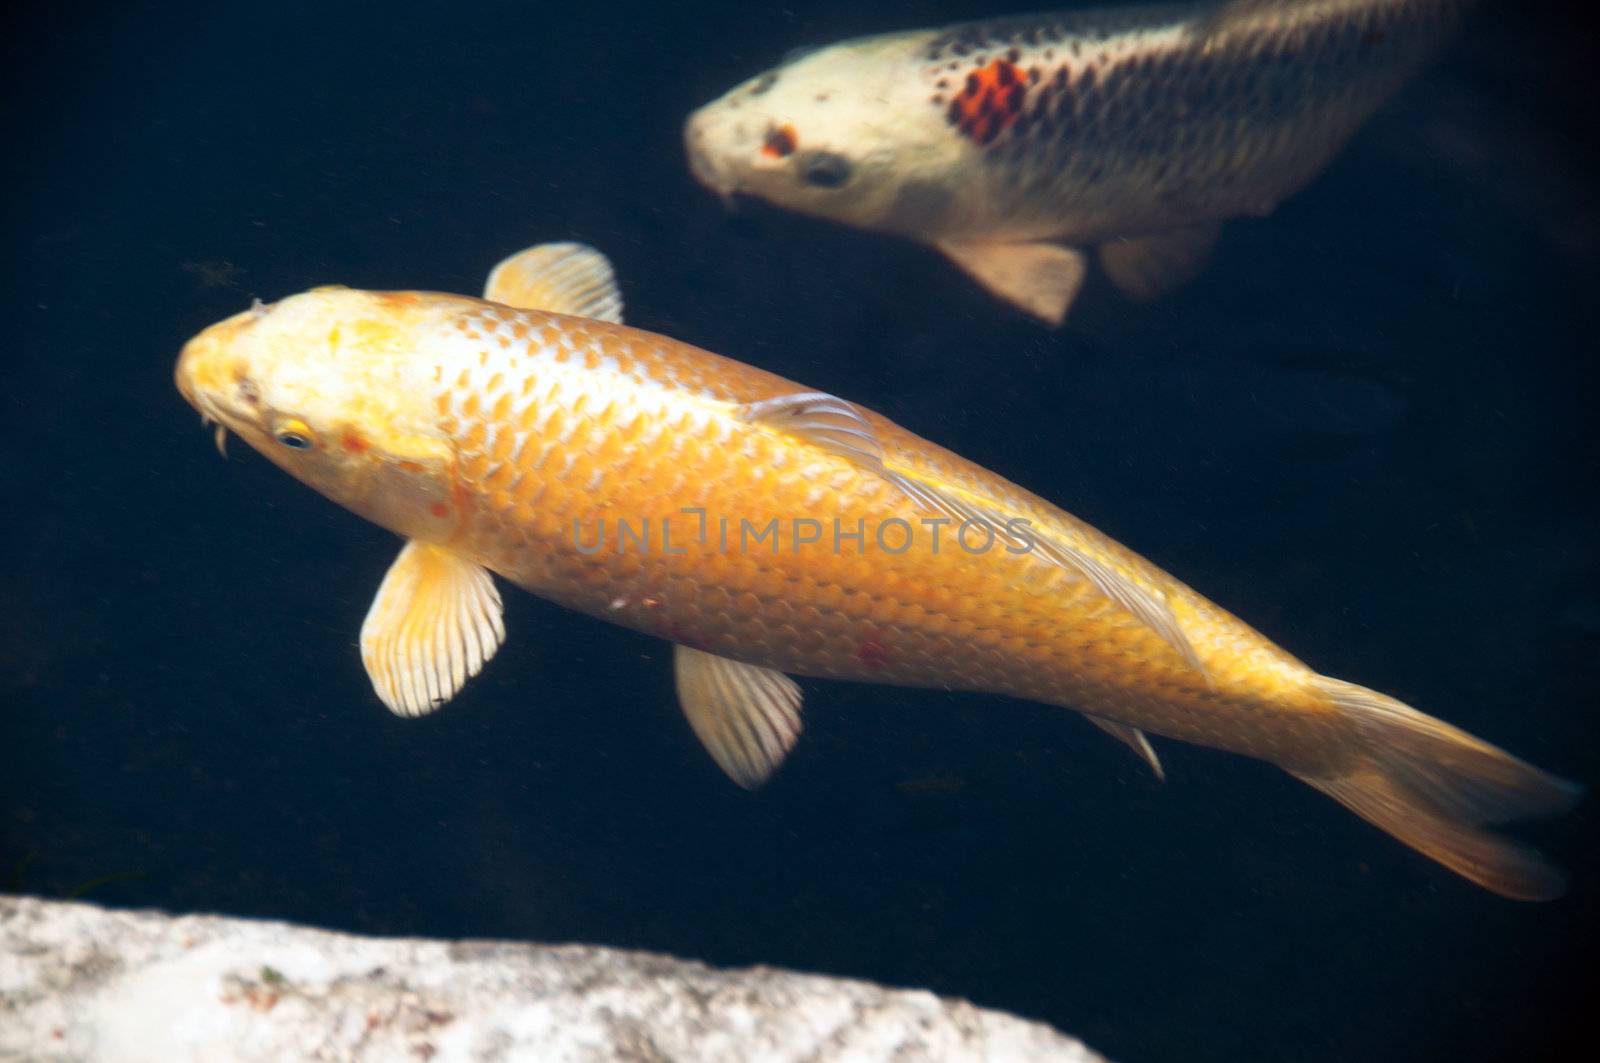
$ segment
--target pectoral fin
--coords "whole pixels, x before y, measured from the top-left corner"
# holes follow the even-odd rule
[[[1133,298],[1148,301],[1174,290],[1197,275],[1208,258],[1220,231],[1218,226],[1208,225],[1175,230],[1161,235],[1122,239],[1100,245],[1098,252],[1102,268],[1117,287]]]
[[[1086,259],[1081,251],[1057,244],[1040,242],[1022,243],[963,241],[939,241],[936,247],[993,294],[1053,327],[1061,325],[1082,284],[1087,271]]]
[[[1124,743],[1149,765],[1159,780],[1165,781],[1164,769],[1147,736],[1139,729],[1091,715],[1083,714],[1087,720],[1111,736]]]
[[[1011,514],[996,510],[990,500],[975,496],[956,485],[939,485],[889,466],[874,428],[852,404],[824,392],[795,393],[744,405],[738,411],[743,418],[795,436],[883,477],[915,502],[958,523],[974,520],[994,530],[995,538],[1018,553],[1029,553],[1083,576],[1101,593],[1161,636],[1197,670],[1205,671],[1164,592],[1139,583],[1099,556],[1061,536],[1052,536],[1031,528],[1026,539],[1011,530]]]
[[[742,787],[752,790],[765,782],[785,758],[801,733],[800,705],[803,699],[798,685],[786,675],[764,667],[743,663],[678,644],[674,648],[675,681],[680,705],[697,737],[726,774]]]
[[[504,640],[501,599],[488,571],[440,547],[409,540],[386,574],[361,628],[360,643],[363,662],[378,696],[391,711],[401,716],[419,716],[433,711],[453,697],[470,677],[477,674]]]
[[[536,245],[505,259],[490,272],[483,298],[518,308],[540,310],[621,323],[623,306],[612,267],[607,257],[594,248],[579,243],[563,242]]]

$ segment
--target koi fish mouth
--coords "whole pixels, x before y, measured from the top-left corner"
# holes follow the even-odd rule
[[[226,461],[228,455],[226,450],[227,436],[227,427],[219,420],[202,411],[201,422],[203,427],[209,427],[214,426],[215,431],[214,442],[220,456]]]
[[[187,374],[179,373],[177,383],[181,394],[199,412],[202,428],[214,428],[215,445],[220,455],[227,459],[226,445],[228,432],[225,416],[211,397],[195,389]]]
[[[226,445],[227,429],[216,409],[207,396],[196,388],[192,375],[188,370],[184,359],[180,358],[178,368],[175,374],[175,383],[180,393],[187,402],[199,412],[202,427],[214,427],[216,448],[226,460]]]
[[[725,207],[731,211],[735,209],[735,195],[738,183],[734,176],[718,166],[715,156],[705,149],[706,130],[701,115],[697,113],[686,122],[684,132],[685,148],[690,170],[695,179],[721,199]]]
[[[209,329],[188,343],[180,354],[174,373],[176,385],[180,393],[199,413],[203,427],[214,427],[217,450],[226,459],[226,441],[229,430],[242,435],[241,425],[249,427],[258,423],[259,412],[228,401],[228,393],[218,386],[226,377],[217,353],[240,327],[246,327],[263,317],[269,308],[257,298],[249,310]],[[253,406],[257,392],[254,385],[234,370],[231,377],[235,388]]]
[[[199,413],[202,427],[214,429],[215,446],[222,458],[227,459],[226,443],[230,429],[237,434],[241,430],[236,426],[251,419],[243,410],[228,408],[214,392],[197,384],[192,373],[181,362],[176,377],[176,384],[181,394]]]

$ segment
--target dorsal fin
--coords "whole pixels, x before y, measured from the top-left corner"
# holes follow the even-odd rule
[[[623,306],[612,266],[604,254],[587,245],[571,242],[538,244],[511,256],[494,267],[486,282],[484,298],[516,308],[540,310],[621,323]]]
[[[740,406],[740,417],[801,438],[883,477],[915,502],[956,521],[980,521],[993,530],[996,538],[1021,552],[1035,552],[1053,564],[1078,572],[1102,593],[1161,636],[1202,674],[1205,670],[1163,592],[1143,586],[1117,571],[1114,566],[1071,544],[1030,529],[1026,538],[1012,532],[1011,515],[994,512],[983,502],[969,499],[956,489],[938,486],[889,467],[885,462],[883,447],[871,425],[852,404],[823,392],[801,392]]]

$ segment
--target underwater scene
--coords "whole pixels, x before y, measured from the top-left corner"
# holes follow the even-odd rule
[[[286,3],[21,8],[8,18],[10,308],[0,475],[7,503],[0,596],[0,893],[293,922],[365,935],[583,943],[921,988],[1050,1025],[1118,1061],[1553,1059],[1581,1021],[1600,898],[1589,787],[1599,775],[1600,593],[1592,84],[1584,25],[1558,5],[1432,0],[1267,0],[1010,8],[974,3]]]

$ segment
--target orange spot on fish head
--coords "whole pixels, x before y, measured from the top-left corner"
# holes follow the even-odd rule
[[[760,150],[762,155],[774,159],[784,158],[793,153],[799,144],[795,128],[791,123],[772,129],[767,135]]]
[[[444,519],[448,516],[450,511],[449,506],[442,502],[435,502],[429,506],[429,511],[435,518]]]
[[[358,433],[354,429],[346,428],[342,434],[340,442],[344,450],[353,454],[364,453],[370,449],[370,444]]]

